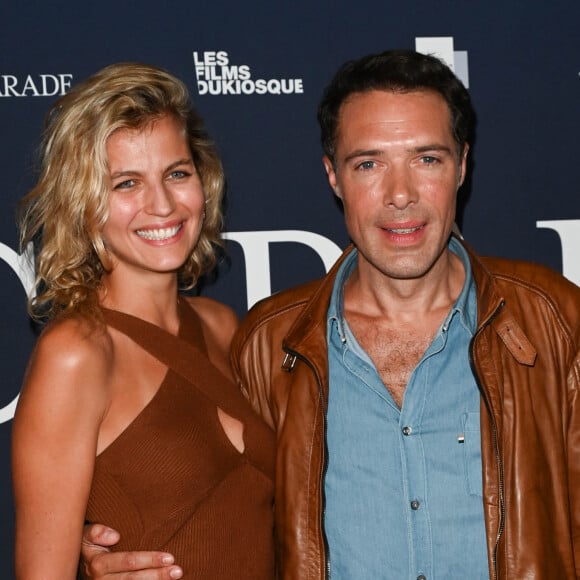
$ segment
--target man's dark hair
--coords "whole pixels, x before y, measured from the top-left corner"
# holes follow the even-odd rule
[[[318,111],[318,120],[321,130],[321,141],[324,152],[334,165],[339,113],[342,105],[351,95],[376,90],[397,92],[434,91],[444,98],[449,107],[452,133],[461,153],[466,143],[471,141],[474,119],[474,114],[469,93],[461,82],[445,64],[436,57],[408,50],[394,50],[363,57],[357,60],[348,61],[341,67],[325,90]]]

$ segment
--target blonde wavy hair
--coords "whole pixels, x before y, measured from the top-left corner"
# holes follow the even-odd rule
[[[120,63],[106,67],[75,87],[52,105],[47,116],[42,140],[40,175],[37,184],[21,201],[19,218],[21,251],[33,241],[35,253],[35,295],[29,300],[29,310],[34,319],[51,318],[61,313],[75,313],[94,318],[99,316],[97,294],[103,272],[111,270],[101,233],[108,216],[109,173],[106,154],[106,142],[113,132],[123,128],[139,129],[166,115],[173,115],[183,126],[205,194],[205,216],[199,241],[178,273],[181,289],[191,289],[202,275],[212,269],[216,262],[216,249],[222,244],[220,234],[223,220],[221,210],[224,185],[224,176],[221,162],[200,116],[193,107],[186,87],[182,82],[161,68],[137,63]]]

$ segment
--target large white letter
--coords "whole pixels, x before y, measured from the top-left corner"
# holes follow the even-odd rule
[[[34,274],[31,257],[32,255],[32,244],[29,244],[25,252],[21,255],[18,254],[9,247],[4,244],[0,243],[0,259],[7,263],[17,275],[27,295],[30,296],[33,290],[34,280]],[[7,422],[13,418],[19,394],[8,405],[0,409],[0,423]]]
[[[326,271],[330,269],[341,253],[341,249],[334,242],[319,234],[298,230],[278,230],[271,231],[230,232],[224,233],[223,238],[239,243],[242,248],[245,260],[247,289],[247,300],[249,308],[261,299],[271,295],[269,243],[274,242],[296,242],[304,244],[315,250],[323,261]]]
[[[580,251],[580,220],[554,220],[550,221],[536,221],[537,228],[542,228],[551,229],[557,232],[560,238],[562,250],[562,265],[563,275],[576,284],[580,286],[580,261],[579,257]]]

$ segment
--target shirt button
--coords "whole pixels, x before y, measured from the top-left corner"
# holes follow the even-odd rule
[[[420,506],[420,502],[418,500],[415,500],[411,501],[410,505],[413,510],[418,510]]]
[[[417,577],[417,580],[427,580],[427,577],[425,575],[421,574]]]
[[[412,432],[412,428],[408,426],[404,426],[406,427],[403,427],[402,432],[405,436],[409,436]]]

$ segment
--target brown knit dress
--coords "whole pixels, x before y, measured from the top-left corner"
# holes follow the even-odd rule
[[[274,576],[273,521],[273,490],[275,444],[273,432],[264,425],[235,386],[216,369],[208,359],[200,320],[185,300],[180,301],[181,324],[178,338],[140,319],[119,312],[103,309],[106,323],[126,334],[168,367],[167,373],[155,396],[119,437],[97,457],[86,517],[87,521],[103,523],[119,531],[122,537],[115,550],[160,550],[172,553],[188,579],[234,579],[271,580]],[[217,415],[217,407],[243,422],[245,450],[240,454],[227,438]]]

